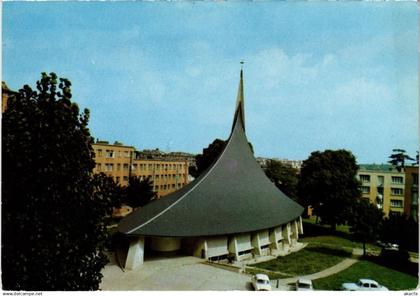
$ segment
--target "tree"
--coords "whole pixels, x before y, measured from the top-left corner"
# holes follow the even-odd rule
[[[413,217],[408,217],[404,215],[396,214],[390,214],[389,217],[385,218],[383,222],[383,225],[380,236],[381,240],[385,242],[397,243],[401,249],[416,251],[417,253],[419,246],[419,237],[418,232],[419,226],[418,222],[413,219]]]
[[[197,177],[203,173],[217,158],[221,153],[225,147],[226,145],[226,141],[218,139],[215,139],[208,147],[203,149],[203,153],[201,154],[196,155],[196,164],[197,168],[196,171],[191,172],[195,178],[196,177]]]
[[[366,242],[375,241],[379,235],[381,228],[382,224],[383,214],[382,210],[378,209],[375,205],[364,199],[358,199],[353,206],[351,214],[348,223],[351,227],[351,231],[354,234],[355,238],[363,242],[363,255],[366,255]]]
[[[142,180],[137,177],[130,177],[128,186],[125,189],[125,203],[133,208],[142,207],[144,206],[156,197],[156,193],[153,190],[153,183],[148,177]]]
[[[358,168],[355,158],[351,152],[344,150],[327,150],[323,152],[312,152],[309,158],[303,162],[298,185],[298,195],[303,204],[312,206],[316,215],[320,217],[322,223],[331,225],[331,229],[335,229],[336,224],[342,224],[346,222],[348,218],[350,210],[356,199],[360,197],[359,182],[356,178]]]
[[[297,201],[297,194],[298,174],[298,170],[294,168],[288,164],[283,164],[282,162],[275,160],[269,160],[266,165],[265,170],[264,168],[265,173],[270,180],[284,193],[291,198]]]
[[[104,223],[104,216],[111,214],[112,206],[107,196],[97,188],[92,180],[92,171],[94,167],[92,141],[88,128],[89,111],[85,110],[80,115],[78,106],[71,102],[71,83],[66,79],[58,79],[54,72],[49,75],[42,73],[41,80],[37,82],[37,90],[32,90],[27,84],[9,101],[7,111],[3,114],[2,153],[3,164],[2,195],[2,278],[3,288],[9,290],[97,290],[102,277],[101,270],[108,261],[103,253],[103,244],[106,237]]]
[[[113,178],[103,173],[95,174],[93,176],[94,193],[98,194],[98,201],[105,201],[105,206],[112,208],[116,208],[121,207],[121,203],[122,203],[125,195],[124,188],[119,185]]]
[[[207,170],[223,151],[227,143],[228,142],[220,139],[215,139],[208,147],[203,149],[203,153],[196,155],[196,168],[193,168],[193,170],[189,171],[192,176],[196,178],[202,174],[206,170]],[[249,141],[248,143],[253,154],[253,146]]]
[[[389,163],[396,167],[396,168],[400,173],[402,169],[404,169],[406,160],[415,160],[408,155],[405,150],[401,149],[393,149],[393,154],[392,154],[388,157],[391,159],[387,162]]]

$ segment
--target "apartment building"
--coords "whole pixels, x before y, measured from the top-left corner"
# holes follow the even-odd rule
[[[290,166],[300,171],[303,161],[301,160],[294,160],[284,159],[272,158],[256,157],[257,162],[258,162],[263,169],[265,169],[267,166],[268,161],[272,160],[281,162],[282,163]]]
[[[17,94],[17,92],[10,90],[4,81],[2,81],[2,113],[4,113],[6,111],[9,99],[13,96]]]
[[[365,166],[361,165],[357,175],[361,183],[362,197],[370,200],[370,201],[378,206],[378,208],[382,209],[385,215],[388,216],[391,214],[403,214],[405,205],[405,173],[396,171],[390,167],[381,166],[377,167],[371,166]]]
[[[153,189],[157,194],[158,198],[174,191],[182,187],[188,183],[188,160],[175,160],[147,159],[143,158],[141,154],[136,151],[135,147],[123,145],[122,143],[117,142],[110,144],[106,141],[97,141],[93,146],[95,157],[96,166],[93,173],[98,173],[102,172],[111,177],[123,186],[128,186],[128,181],[130,176],[136,176],[142,179],[149,178],[153,183]]]
[[[404,168],[405,178],[405,198],[404,211],[405,215],[413,217],[416,221],[418,218],[418,196],[419,190],[418,186],[419,180],[419,169],[418,165],[414,166],[407,166]]]

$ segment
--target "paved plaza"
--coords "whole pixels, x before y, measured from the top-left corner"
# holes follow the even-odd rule
[[[155,258],[144,261],[144,265],[133,271],[124,271],[113,261],[105,267],[103,271],[104,276],[100,288],[104,291],[109,291],[113,290],[124,291],[140,290],[147,291],[214,291],[251,290],[250,280],[252,276],[230,271],[204,264],[205,260],[199,258],[188,256],[183,257],[161,258]],[[287,287],[279,287],[283,290],[287,290]]]

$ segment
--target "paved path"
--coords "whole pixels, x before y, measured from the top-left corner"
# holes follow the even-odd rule
[[[300,276],[292,277],[293,278],[280,279],[279,281],[281,285],[287,285],[296,282],[298,278],[303,278],[313,280],[320,278],[326,277],[331,275],[342,271],[346,269],[358,261],[358,259],[347,258],[349,259],[345,259],[341,262],[331,267],[319,272],[313,274]]]
[[[313,280],[329,276],[335,274],[344,270],[348,268],[359,260],[363,253],[363,249],[354,248],[352,254],[353,252],[353,258],[347,258],[345,259],[339,263],[331,267],[316,273],[308,275],[305,275],[288,278],[278,280],[281,285],[287,285],[296,282],[298,278],[303,278]]]

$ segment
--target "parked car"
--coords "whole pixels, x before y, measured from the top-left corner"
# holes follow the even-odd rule
[[[313,291],[313,285],[311,280],[302,278],[299,278],[296,282],[296,291]]]
[[[251,281],[253,288],[257,291],[271,291],[271,285],[270,280],[268,276],[264,274],[256,274],[252,276],[252,280]]]
[[[381,285],[375,281],[370,279],[358,279],[360,280],[356,283],[343,283],[342,285],[342,289],[348,291],[388,291],[388,287],[387,289],[386,287]]]

